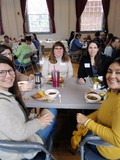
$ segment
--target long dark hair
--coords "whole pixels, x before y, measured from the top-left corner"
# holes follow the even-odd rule
[[[13,94],[16,100],[18,101],[26,115],[26,118],[28,118],[29,114],[27,108],[25,106],[24,102],[23,102],[21,94],[18,86],[16,73],[15,69],[16,70],[14,65],[10,59],[9,58],[2,55],[0,55],[0,63],[8,64],[11,68],[12,66],[13,71],[14,69],[15,75],[15,80],[13,86],[11,88],[10,87],[8,91]]]
[[[34,39],[39,42],[39,41],[36,34],[34,32],[33,34],[35,38]]]
[[[96,53],[94,60],[95,58],[95,66],[98,67],[100,66],[102,60],[101,59],[101,54],[103,54],[99,51],[101,50],[98,50],[97,55]],[[91,40],[88,44],[87,49],[87,53],[89,56],[88,50],[89,46],[91,43],[95,43],[97,45],[98,49],[100,48],[100,46],[98,42],[94,40]]]
[[[10,47],[3,44],[4,45],[0,45],[0,53],[2,53],[5,49],[9,49],[12,55],[12,49]]]

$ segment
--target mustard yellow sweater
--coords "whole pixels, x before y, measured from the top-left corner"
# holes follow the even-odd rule
[[[97,148],[101,154],[102,155],[106,158],[109,159],[116,159],[120,158],[120,93],[118,94],[114,92],[108,92],[108,96],[106,100],[102,103],[99,109],[95,112],[89,115],[88,117],[92,119],[87,123],[86,127],[92,131],[92,132],[100,137],[106,141],[113,145],[113,147],[109,147],[97,146]]]

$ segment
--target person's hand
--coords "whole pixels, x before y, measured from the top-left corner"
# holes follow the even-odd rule
[[[81,123],[77,123],[76,127],[78,131],[78,129],[83,125]]]
[[[53,119],[53,117],[48,113],[41,115],[40,113],[37,118],[40,120],[41,124],[41,129],[43,129],[47,126],[52,124],[51,123]]]
[[[81,78],[77,81],[81,84],[85,84],[85,80],[82,78]]]
[[[40,114],[42,115],[49,114],[49,116],[53,119],[54,118],[54,114],[48,109],[43,109],[41,113]]]
[[[34,80],[35,77],[34,74],[30,74],[29,76],[29,80]]]
[[[77,123],[81,124],[85,124],[86,121],[87,123],[88,118],[84,115],[80,113],[77,113],[76,117]]]

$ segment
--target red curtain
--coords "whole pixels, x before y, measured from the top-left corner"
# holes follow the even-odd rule
[[[51,26],[51,31],[52,33],[56,33],[55,25],[54,18],[54,0],[46,0],[46,2],[47,4],[50,17],[50,26],[51,24],[50,28]]]
[[[87,2],[87,0],[75,0],[76,14],[76,20],[77,18],[76,23],[76,32],[79,32],[80,30],[80,18],[83,11]]]
[[[108,34],[108,17],[110,4],[110,0],[102,0],[103,9],[105,18],[105,30]]]
[[[2,19],[1,6],[1,0],[0,1],[0,34],[4,34],[3,26],[2,23]]]
[[[25,20],[25,16],[26,4],[26,0],[20,0],[21,9],[23,20],[23,33],[26,33]]]

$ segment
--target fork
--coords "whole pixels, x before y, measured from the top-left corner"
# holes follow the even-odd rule
[[[58,96],[60,104],[61,102],[62,104],[61,98],[61,94],[59,92]]]

